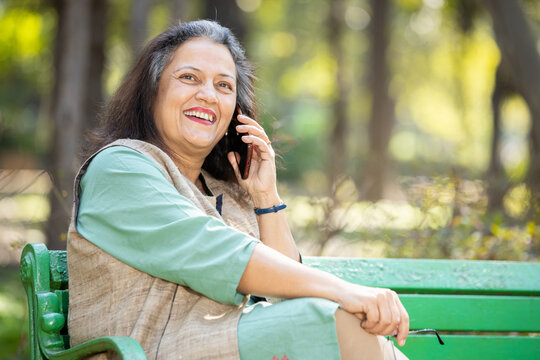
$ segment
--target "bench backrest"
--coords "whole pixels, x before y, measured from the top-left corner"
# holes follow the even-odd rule
[[[27,294],[30,326],[30,351],[32,359],[46,359],[43,354],[53,354],[69,348],[69,338],[67,330],[68,298],[68,277],[65,251],[49,251],[44,244],[30,244],[24,248],[21,257],[20,275]]]
[[[411,329],[434,328],[444,334],[445,346],[440,346],[433,335],[410,336],[406,346],[401,350],[412,359],[432,358],[443,359],[540,359],[540,318],[540,264],[519,262],[406,259],[361,259],[306,257],[304,262],[309,265],[334,274],[350,282],[365,285],[391,288],[398,293],[409,314]]]

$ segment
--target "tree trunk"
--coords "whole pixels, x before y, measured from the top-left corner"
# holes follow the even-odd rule
[[[237,5],[235,0],[206,0],[203,14],[203,18],[217,21],[222,25],[230,29],[242,43],[244,43],[246,31],[245,17],[240,9]]]
[[[91,27],[105,14],[96,12],[105,10],[104,0],[89,0],[71,1],[56,1],[58,13],[58,29],[55,56],[56,73],[52,115],[53,125],[52,146],[49,165],[49,170],[53,185],[49,197],[51,209],[46,230],[49,249],[64,249],[66,244],[66,236],[73,203],[73,180],[79,164],[77,157],[79,153],[84,128],[89,124],[94,112],[89,110],[90,99],[100,93],[102,64],[90,64],[96,54],[91,54],[92,51],[103,51],[103,45],[97,46],[99,36],[103,37],[103,33]],[[91,50],[91,43],[96,47]],[[99,82],[99,87],[92,83]]]
[[[143,47],[146,41],[148,34],[148,18],[151,8],[151,0],[133,0],[131,8],[130,35],[130,42],[132,53],[132,59],[136,59],[137,55]]]
[[[503,199],[508,186],[508,180],[504,171],[500,156],[501,122],[501,108],[504,101],[510,94],[514,92],[507,75],[508,70],[506,70],[507,65],[502,61],[497,68],[495,79],[495,84],[492,97],[493,131],[491,145],[491,153],[489,167],[487,173],[487,180],[488,186],[487,190],[488,202],[488,207],[489,211],[496,211],[503,209]]]
[[[188,19],[187,10],[187,4],[186,0],[174,0],[171,4],[171,24],[174,25],[178,24],[181,21],[185,21]]]
[[[91,30],[89,64],[87,84],[88,86],[88,99],[86,109],[86,113],[85,130],[97,127],[98,123],[98,113],[102,105],[103,99],[103,83],[102,78],[105,62],[105,41],[106,31],[107,9],[106,0],[92,0],[91,19]]]
[[[508,74],[516,91],[522,95],[530,111],[532,121],[530,135],[530,164],[527,176],[527,181],[532,193],[531,209],[536,221],[540,221],[540,95],[540,57],[525,15],[516,1],[498,0],[488,0],[484,2],[492,17],[495,37],[501,53],[502,61],[509,65],[504,68],[508,69]]]
[[[341,44],[342,40],[344,16],[344,5],[342,0],[332,0],[328,20],[329,42],[332,54],[334,54],[337,64],[335,80],[337,87],[337,93],[332,105],[333,111],[333,127],[330,140],[330,174],[329,183],[332,188],[337,182],[340,176],[344,174],[347,161],[346,142],[348,91],[347,82],[345,78],[344,63],[344,54]]]
[[[389,71],[386,58],[386,54],[389,43],[389,16],[391,4],[389,0],[372,0],[371,5],[373,14],[370,29],[371,46],[370,61],[370,87],[372,96],[371,111],[369,127],[369,138],[370,146],[368,160],[362,188],[362,195],[367,200],[376,201],[383,197],[390,165],[388,153],[388,148],[393,122],[393,102],[388,93]]]

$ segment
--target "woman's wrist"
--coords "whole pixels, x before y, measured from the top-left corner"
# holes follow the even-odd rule
[[[279,205],[283,202],[282,201],[276,191],[269,193],[260,193],[255,196],[252,196],[252,200],[255,208],[269,208],[274,206]]]
[[[308,282],[309,286],[313,287],[314,293],[307,295],[327,299],[337,303],[341,305],[344,303],[343,298],[348,291],[349,283],[342,279],[332,274],[317,269],[313,269],[315,277]],[[311,271],[311,269],[307,271]]]
[[[333,301],[341,305],[345,304],[344,303],[344,298],[348,292],[349,291],[350,283],[340,278],[337,278],[333,283],[333,288],[331,294],[328,298],[328,299]]]

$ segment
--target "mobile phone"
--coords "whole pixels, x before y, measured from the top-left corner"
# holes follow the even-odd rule
[[[251,163],[253,148],[252,144],[248,144],[242,141],[241,137],[244,135],[236,131],[236,126],[240,124],[236,117],[243,114],[239,106],[237,106],[230,125],[229,130],[229,151],[232,151],[238,153],[240,157],[238,164],[241,174],[242,179],[247,179],[249,175],[249,171]]]

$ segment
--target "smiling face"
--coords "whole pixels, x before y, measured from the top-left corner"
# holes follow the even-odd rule
[[[235,109],[236,101],[236,69],[234,61],[230,52],[226,46],[205,38],[195,38],[184,43],[174,52],[172,60],[162,73],[154,109],[154,119],[159,133],[165,143],[174,154],[183,157],[206,157],[222,137],[227,130]]]

